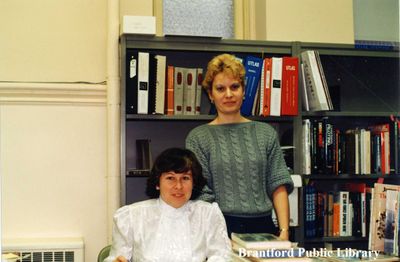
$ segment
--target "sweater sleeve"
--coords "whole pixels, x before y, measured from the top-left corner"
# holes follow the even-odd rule
[[[212,180],[211,173],[209,170],[207,157],[208,153],[200,146],[205,143],[205,139],[202,139],[201,136],[197,135],[192,131],[189,134],[186,139],[186,148],[192,151],[196,156],[202,167],[203,172],[203,176],[206,178],[207,182],[203,188],[201,193],[198,199],[203,200],[209,202],[215,202],[215,195],[212,189]]]
[[[273,193],[280,185],[285,185],[289,195],[293,190],[293,182],[288,171],[279,142],[278,136],[275,130],[272,137],[271,135],[270,147],[268,148],[267,157],[268,157],[267,162],[269,163],[267,166],[267,177],[268,175],[267,193],[271,198]]]

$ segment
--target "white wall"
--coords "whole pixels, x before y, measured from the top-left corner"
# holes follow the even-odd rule
[[[353,16],[353,2],[349,0],[321,1],[319,0],[270,0],[260,1],[256,0],[256,11],[254,12],[257,17],[256,28],[256,35],[255,39],[261,40],[280,41],[326,42],[327,43],[346,43],[350,44],[354,43]]]
[[[0,90],[0,159],[2,218],[2,239],[14,238],[69,237],[84,237],[86,261],[95,261],[99,251],[107,242],[106,180],[107,162],[106,132],[107,128],[106,99],[106,85],[96,83],[106,81],[107,0],[67,0],[61,1],[45,0],[33,1],[11,0],[1,0],[0,5]],[[90,82],[93,84],[80,84],[79,81]]]

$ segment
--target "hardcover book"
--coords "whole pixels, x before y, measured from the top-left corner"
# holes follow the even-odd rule
[[[201,68],[197,68],[196,75],[197,73],[196,82],[196,90],[195,109],[195,113],[196,115],[200,115],[201,111],[202,90],[203,73],[203,69]]]
[[[271,98],[271,82],[272,62],[272,58],[265,58],[263,64],[263,74],[264,74],[262,83],[261,87],[263,91],[262,93],[261,91],[260,102],[262,104],[261,108],[263,117],[264,116],[269,116],[270,114]]]
[[[315,53],[311,50],[301,52],[301,60],[304,67],[304,74],[306,86],[308,102],[309,102],[309,107],[311,111],[323,111],[330,110],[327,98],[321,77],[320,70],[319,70]]]
[[[271,87],[271,103],[270,115],[273,116],[280,116],[281,114],[281,108],[282,86],[282,66],[283,66],[282,62],[282,58],[274,57],[272,59],[272,66]]]
[[[167,92],[166,97],[167,95],[166,104],[166,114],[169,115],[174,115],[174,67],[172,66],[168,66],[167,69]]]
[[[196,78],[197,80],[196,68],[184,68],[184,72],[183,91],[183,114],[186,115],[193,115],[195,114],[196,94],[196,87],[197,83]]]
[[[129,51],[127,54],[126,61],[126,88],[125,92],[126,94],[125,101],[126,99],[126,113],[129,114],[137,114],[137,92],[138,92],[137,88],[138,82],[137,78],[138,68],[138,52],[133,51]]]
[[[281,104],[281,115],[287,115],[296,116],[298,113],[298,76],[299,72],[298,67],[298,57],[283,57],[282,66],[282,81]]]
[[[243,247],[249,249],[268,249],[272,248],[283,249],[289,249],[292,245],[290,241],[283,240],[272,234],[266,233],[231,233],[231,239]]]
[[[241,108],[241,112],[243,116],[250,116],[253,108],[253,105],[259,84],[261,76],[261,70],[263,62],[261,58],[251,56],[247,56],[245,60],[245,64],[244,65],[246,73],[245,80],[245,95],[243,103]]]
[[[184,94],[183,89],[184,83],[184,68],[180,67],[175,67],[174,70],[174,114],[177,115],[182,115],[183,113],[183,104]]]
[[[148,114],[149,96],[149,63],[150,57],[149,53],[145,52],[139,52],[138,55],[138,69],[137,102],[137,113],[140,114]]]

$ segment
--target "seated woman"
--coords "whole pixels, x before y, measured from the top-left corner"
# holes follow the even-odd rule
[[[196,200],[206,182],[202,174],[201,166],[193,153],[187,149],[175,148],[170,148],[161,153],[156,159],[147,182],[146,194],[152,199],[139,202],[122,207],[116,211],[114,216],[113,241],[109,257],[104,260],[110,262],[141,261],[184,262],[221,261],[225,262],[230,260],[231,245],[227,234],[225,221],[217,203],[208,203],[200,200]]]

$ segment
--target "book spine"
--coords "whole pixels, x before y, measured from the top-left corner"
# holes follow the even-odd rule
[[[183,97],[184,93],[183,89],[184,75],[184,68],[180,67],[175,67],[174,70],[174,114],[177,115],[182,115],[183,113]]]
[[[247,56],[245,60],[245,69],[246,73],[245,80],[245,95],[241,110],[242,115],[246,116],[250,116],[253,108],[253,105],[260,79],[261,75],[261,70],[263,62],[261,58],[251,56]]]
[[[136,52],[129,52],[127,55],[126,67],[126,71],[130,73],[126,75],[126,88],[125,93],[126,113],[129,114],[137,114],[137,102],[138,82],[137,78],[138,62],[138,53]]]
[[[196,87],[197,83],[196,78],[196,69],[194,68],[184,68],[184,72],[183,91],[184,95],[183,104],[184,111],[183,112],[184,115],[195,115],[196,92]]]
[[[281,107],[282,85],[282,58],[274,57],[272,58],[272,62],[271,93],[271,108],[270,112],[271,116],[280,116],[281,111]]]
[[[137,104],[137,113],[140,114],[148,114],[148,110],[149,88],[149,61],[150,57],[149,53],[145,52],[139,52],[138,55],[138,81]]]
[[[155,57],[157,61],[157,70],[156,79],[157,77],[156,86],[156,94],[155,109],[155,113],[158,114],[164,114],[165,110],[165,100],[166,72],[166,56],[158,55],[155,56]]]
[[[263,87],[264,91],[262,111],[262,115],[265,116],[270,116],[271,98],[271,83],[272,63],[272,58],[265,58],[264,61],[264,78]]]
[[[172,66],[168,66],[167,69],[167,97],[166,114],[169,115],[174,115],[174,67]]]
[[[195,113],[196,115],[200,115],[201,111],[202,90],[203,73],[203,69],[201,68],[197,68],[196,74],[197,72],[196,83],[196,94],[195,109]]]
[[[298,57],[283,57],[282,64],[282,82],[281,105],[281,115],[290,115],[294,116],[298,114],[298,76],[299,72],[298,67]]]

